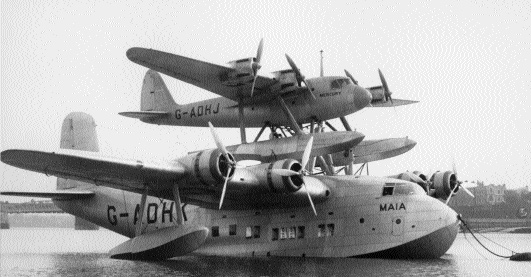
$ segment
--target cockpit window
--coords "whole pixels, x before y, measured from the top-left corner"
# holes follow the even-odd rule
[[[383,193],[382,196],[384,196],[393,195],[394,187],[395,189],[395,184],[393,183],[386,183],[383,189]]]
[[[351,83],[350,79],[346,78],[342,78],[340,79],[336,79],[331,82],[331,89],[339,89]]]
[[[425,194],[425,192],[419,185],[411,183],[386,183],[384,186],[382,195],[384,196],[393,195],[416,195]]]

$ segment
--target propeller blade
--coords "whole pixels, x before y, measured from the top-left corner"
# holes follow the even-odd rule
[[[463,190],[469,195],[474,198],[475,197],[472,192],[468,190],[468,189],[461,185],[460,185]]]
[[[459,187],[459,185],[456,185],[454,189],[452,191],[445,203],[447,206],[451,198],[455,193]]]
[[[308,189],[307,188],[305,183],[303,183],[304,188],[306,192],[310,203],[312,208],[315,215],[316,217],[317,215],[317,214],[314,204],[312,200]]]
[[[311,90],[308,82],[306,81],[305,76],[302,75],[300,70],[296,65],[293,60],[288,56],[290,55],[285,54],[285,55],[290,66],[294,72],[297,80],[298,86],[301,87],[301,83],[304,82],[308,91],[311,96],[312,99],[315,100],[317,99]]]
[[[307,144],[303,153],[301,164],[303,170],[305,168],[309,160],[310,155],[312,150],[313,144],[313,136],[311,136]]]
[[[294,72],[296,76],[296,77],[299,87],[301,86],[301,83],[305,78],[301,73],[299,69],[294,62],[289,56],[290,55],[285,54],[285,55],[290,66]],[[307,85],[306,82],[305,84]]]
[[[253,95],[257,77],[258,70],[261,68],[261,64],[260,63],[263,50],[263,37],[260,41],[258,48],[257,53],[255,60],[252,63],[253,77],[254,75],[251,92],[250,96],[252,97]]]
[[[301,173],[292,170],[286,169],[272,169],[272,173],[276,174],[277,175],[289,177],[290,176],[298,175]]]
[[[357,79],[356,81],[353,76],[345,69],[344,71],[345,71],[346,76],[350,78],[355,85],[358,85]]]
[[[307,90],[309,94],[312,98],[314,100],[316,100],[316,98],[312,91],[311,90],[309,85],[305,79],[302,80],[306,86]]]
[[[231,169],[231,167],[227,167],[227,176],[225,177],[225,181],[223,186],[222,193],[219,206],[219,209],[221,209],[225,195],[226,191],[227,184],[228,182]]]
[[[252,86],[250,97],[254,96],[253,95],[256,82],[257,76],[255,72],[254,76]]]
[[[263,48],[264,39],[262,38],[260,41],[257,52],[256,58],[256,62],[259,63],[260,63],[262,54]]]
[[[394,107],[393,99],[392,101],[391,93],[388,87],[388,85],[383,74],[379,68],[378,70],[379,74],[382,85],[382,86],[384,89],[384,94],[386,102],[389,99],[393,105]]]
[[[213,136],[218,149],[221,150],[226,159],[229,164],[231,161],[229,157],[228,152],[223,144],[220,139],[215,129],[210,121],[208,123],[210,130]]]

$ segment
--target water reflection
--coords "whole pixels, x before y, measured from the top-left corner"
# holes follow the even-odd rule
[[[36,229],[15,230],[0,230],[0,256],[1,276],[126,276],[249,276],[347,276],[355,275],[370,276],[526,276],[531,269],[531,262],[515,262],[493,256],[476,246],[479,253],[474,250],[462,234],[458,235],[454,244],[442,258],[433,260],[396,260],[332,258],[270,257],[221,257],[192,255],[161,262],[151,262],[118,260],[110,259],[106,251],[126,239],[107,231],[42,230]],[[487,234],[490,238],[503,245],[516,251],[531,251],[531,234]],[[488,246],[498,253],[505,253],[491,245]]]

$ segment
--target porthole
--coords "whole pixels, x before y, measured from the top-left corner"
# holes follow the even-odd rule
[[[360,223],[364,224],[362,223],[364,223],[364,218],[360,218]]]
[[[396,224],[401,224],[401,219],[396,219]]]

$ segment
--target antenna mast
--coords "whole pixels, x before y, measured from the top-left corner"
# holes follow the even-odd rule
[[[324,76],[323,61],[323,50],[320,51],[321,56],[320,65],[320,76],[322,77]]]

